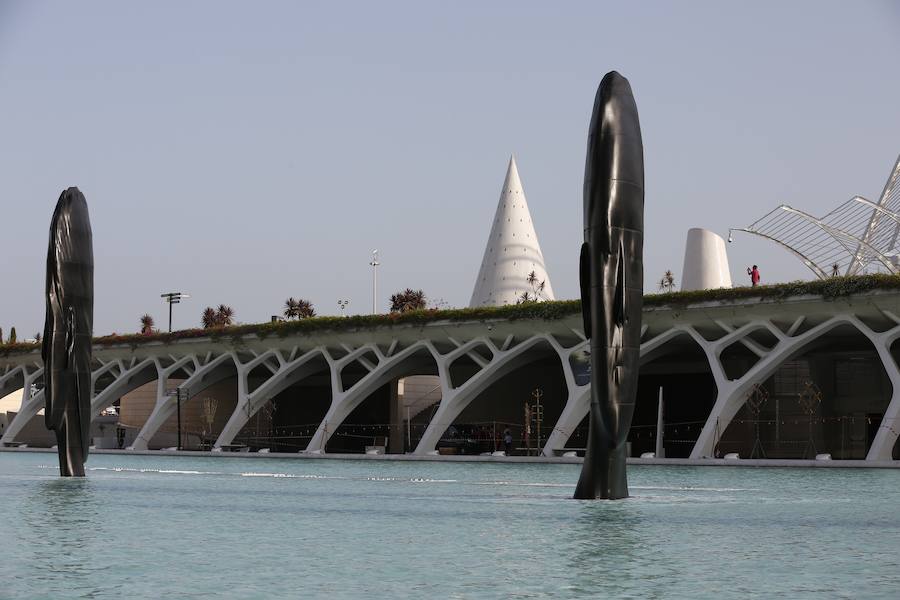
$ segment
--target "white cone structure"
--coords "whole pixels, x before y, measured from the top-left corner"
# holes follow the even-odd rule
[[[515,158],[511,157],[500,198],[470,303],[471,307],[515,304],[525,292],[533,296],[534,288],[527,280],[530,273],[534,272],[538,282],[545,283],[538,299],[553,300],[554,296],[517,168]]]
[[[682,274],[681,289],[683,291],[724,288],[732,287],[732,283],[725,242],[723,238],[711,231],[700,228],[693,228],[688,231],[687,236]]]

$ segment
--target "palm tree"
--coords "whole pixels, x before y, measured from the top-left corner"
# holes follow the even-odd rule
[[[393,294],[390,298],[391,305],[390,312],[405,312],[413,310],[418,310],[426,308],[427,304],[427,299],[422,289],[414,290],[410,288],[404,289],[406,290]]]
[[[301,299],[297,301],[296,315],[298,319],[302,319],[314,317],[316,313],[311,302],[305,299]]]
[[[296,299],[291,297],[286,300],[285,304],[284,315],[286,319],[298,318],[301,319],[313,317],[315,316],[315,311],[311,302],[305,299]]]
[[[223,326],[228,326],[233,324],[234,310],[229,306],[222,304],[220,304],[217,311],[217,315],[218,325]]]
[[[290,319],[298,317],[298,302],[294,297],[289,297],[285,303],[285,308],[283,314],[286,319]]]
[[[666,293],[674,291],[675,287],[675,280],[673,272],[670,270],[666,270],[663,276],[660,280],[658,284],[660,290]]]
[[[215,309],[211,307],[206,307],[203,312],[201,321],[204,328],[212,328],[218,326],[218,321],[217,314]]]
[[[531,271],[526,277],[526,282],[531,286],[531,291],[526,291],[521,294],[516,303],[537,302],[547,299],[542,295],[546,284],[546,280],[539,280],[535,271]]]
[[[201,321],[204,328],[223,327],[232,325],[234,321],[234,310],[229,306],[220,303],[219,308],[208,307],[203,310]]]
[[[154,321],[153,317],[149,314],[145,314],[140,318],[141,328],[141,333],[144,335],[148,335],[153,333]]]

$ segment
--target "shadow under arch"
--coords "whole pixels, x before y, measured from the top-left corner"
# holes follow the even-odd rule
[[[286,361],[273,351],[268,352],[255,358],[247,363],[242,364],[238,370],[238,395],[236,405],[227,422],[218,435],[214,443],[214,449],[230,445],[244,430],[252,418],[276,396],[289,387],[310,376],[328,368],[328,357],[323,348],[315,348],[292,360]],[[258,381],[251,382],[249,378],[263,362],[275,360],[279,366],[271,368],[272,375],[268,376],[262,375]]]
[[[657,349],[641,356],[635,409],[628,440],[631,445],[631,456],[638,456],[646,452],[655,452],[658,432],[657,424],[660,388],[663,395],[663,446],[665,458],[683,458],[689,455],[715,402],[718,390],[704,350],[688,333],[684,332],[675,336]],[[585,421],[584,438],[586,443],[587,425]]]
[[[475,454],[505,449],[503,442],[503,433],[508,428],[513,439],[512,454],[540,454],[567,402],[569,394],[562,357],[548,340],[540,339],[529,347],[512,366],[499,372],[483,385],[481,390],[474,394],[451,423],[445,426],[435,447],[438,451],[462,454]],[[526,436],[525,417],[525,404],[529,405],[531,411],[536,402],[535,391],[540,393],[540,404],[542,409],[541,428],[537,430],[538,422],[535,414],[530,413],[530,427]]]
[[[830,453],[834,459],[865,459],[894,392],[889,376],[873,342],[855,323],[843,321],[786,355],[771,369],[754,379],[760,387],[752,402],[748,402],[754,388],[743,393],[739,409],[721,432],[715,447],[715,456],[737,452],[741,458],[810,459],[821,453]]]
[[[24,387],[25,374],[24,367],[18,367],[0,376],[0,399]]]
[[[323,352],[318,352],[301,366],[289,371],[284,378],[272,383],[254,403],[254,412],[233,441],[252,448],[267,448],[275,452],[298,452],[305,448],[331,403],[332,391],[329,365]]]
[[[43,442],[56,439],[54,435],[46,429],[43,418],[38,416],[44,407],[43,392],[43,367],[38,367],[30,370],[27,366],[21,366],[5,374],[4,379],[7,383],[9,393],[22,389],[21,397],[13,418],[3,429],[0,443],[5,444],[22,441],[20,434],[27,431],[29,436],[27,441],[33,440]]]
[[[332,400],[324,417],[306,448],[307,452],[365,451],[365,445],[374,445],[375,438],[394,437],[401,431],[402,423],[399,417],[385,416],[384,399],[388,397],[387,406],[396,405],[396,381],[401,378],[418,375],[439,375],[437,352],[429,343],[419,342],[406,348],[394,356],[384,358],[370,371],[358,378],[348,390],[332,390]],[[370,398],[376,399],[377,406],[358,408]],[[332,373],[332,387],[342,380]],[[390,452],[403,450],[396,442]],[[340,442],[330,443],[332,438],[338,434]],[[359,419],[361,423],[354,423],[350,417]]]
[[[97,415],[103,410],[111,406],[126,394],[146,384],[159,378],[159,374],[156,363],[152,359],[148,358],[126,368],[106,386],[101,390],[95,390],[95,395],[92,399],[91,404],[92,415]]]
[[[414,454],[427,454],[434,451],[437,444],[445,432],[455,421],[461,412],[489,385],[525,363],[529,362],[528,354],[536,345],[545,344],[552,348],[552,344],[545,335],[534,335],[507,351],[498,353],[493,360],[458,387],[449,389],[448,382],[444,382],[444,394],[438,407],[415,449]],[[469,342],[469,344],[478,344],[485,340],[477,339]]]
[[[716,397],[717,387],[704,351],[699,342],[685,330],[667,329],[642,342],[635,413],[629,438],[633,455],[655,450],[656,426],[659,386],[666,388],[672,404],[666,404],[666,421],[672,428],[670,440],[680,440],[672,451],[676,457],[688,453]],[[587,443],[590,390],[589,353],[584,349],[577,349],[569,356],[574,384],[578,386],[564,414],[565,419],[560,421],[554,431],[553,445],[548,443],[545,454],[550,455],[565,452],[584,452]],[[693,425],[689,428],[682,427],[689,422]]]
[[[181,401],[182,429],[187,432],[187,440],[182,439],[186,446],[198,445],[203,446],[204,439],[215,439],[225,422],[224,416],[232,411],[236,403],[236,395],[233,390],[235,386],[221,386],[224,382],[237,377],[237,367],[234,357],[231,353],[224,353],[213,358],[190,373],[181,368],[174,371],[168,375],[164,387],[169,388],[168,379],[179,381],[174,387],[182,390],[184,395]],[[169,395],[161,399],[157,396],[155,405],[150,414],[145,420],[132,444],[131,449],[142,450],[154,446],[169,445],[153,439],[161,432],[172,434],[177,432],[178,408],[178,399]],[[197,406],[196,398],[209,398],[212,391],[215,398],[213,420],[210,424],[205,413],[207,406]]]

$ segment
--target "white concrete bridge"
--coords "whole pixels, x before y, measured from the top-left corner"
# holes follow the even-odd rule
[[[176,399],[166,393],[176,375],[191,402],[210,386],[234,379],[238,403],[214,444],[227,447],[252,416],[272,397],[309,377],[327,374],[331,390],[331,403],[305,450],[322,453],[329,439],[355,408],[386,383],[414,375],[438,375],[442,397],[414,451],[418,455],[432,452],[446,430],[471,404],[492,401],[485,391],[499,379],[535,361],[551,359],[559,363],[568,394],[542,451],[548,456],[562,448],[589,411],[589,385],[578,381],[574,357],[586,349],[579,312],[559,319],[434,320],[425,324],[397,324],[343,331],[327,330],[261,338],[255,334],[211,337],[95,346],[92,411],[96,415],[139,386],[156,381],[156,405],[131,447],[145,450],[150,439],[174,413]],[[893,345],[900,336],[900,292],[887,290],[830,300],[810,295],[778,300],[751,299],[645,308],[642,347],[642,377],[644,366],[692,356],[715,383],[715,392],[702,416],[704,424],[689,453],[690,458],[712,457],[721,436],[742,407],[754,385],[768,380],[784,363],[814,349],[841,350],[849,339],[866,347],[882,366],[892,389],[884,396],[882,421],[865,454],[867,460],[890,460],[900,429],[900,374]],[[36,394],[24,393],[22,407],[0,439],[3,444],[13,444],[25,424],[43,408],[42,367],[39,351],[0,356],[0,396],[36,385]]]

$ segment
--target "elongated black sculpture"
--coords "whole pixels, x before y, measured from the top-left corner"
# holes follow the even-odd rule
[[[584,184],[584,240],[580,260],[580,285],[585,334],[590,338],[592,383],[588,441],[584,463],[575,494],[578,499],[614,499],[628,497],[626,470],[626,442],[633,415],[638,373],[643,285],[643,215],[644,193],[643,152],[637,109],[628,80],[613,70],[604,77],[597,91],[589,132]]]
[[[46,315],[42,346],[42,356],[44,364],[45,424],[56,434],[61,476],[84,476],[84,466],[89,450],[90,407],[92,386],[90,365],[93,312],[93,267],[92,234],[85,196],[73,186],[61,194],[51,221],[46,274]]]

